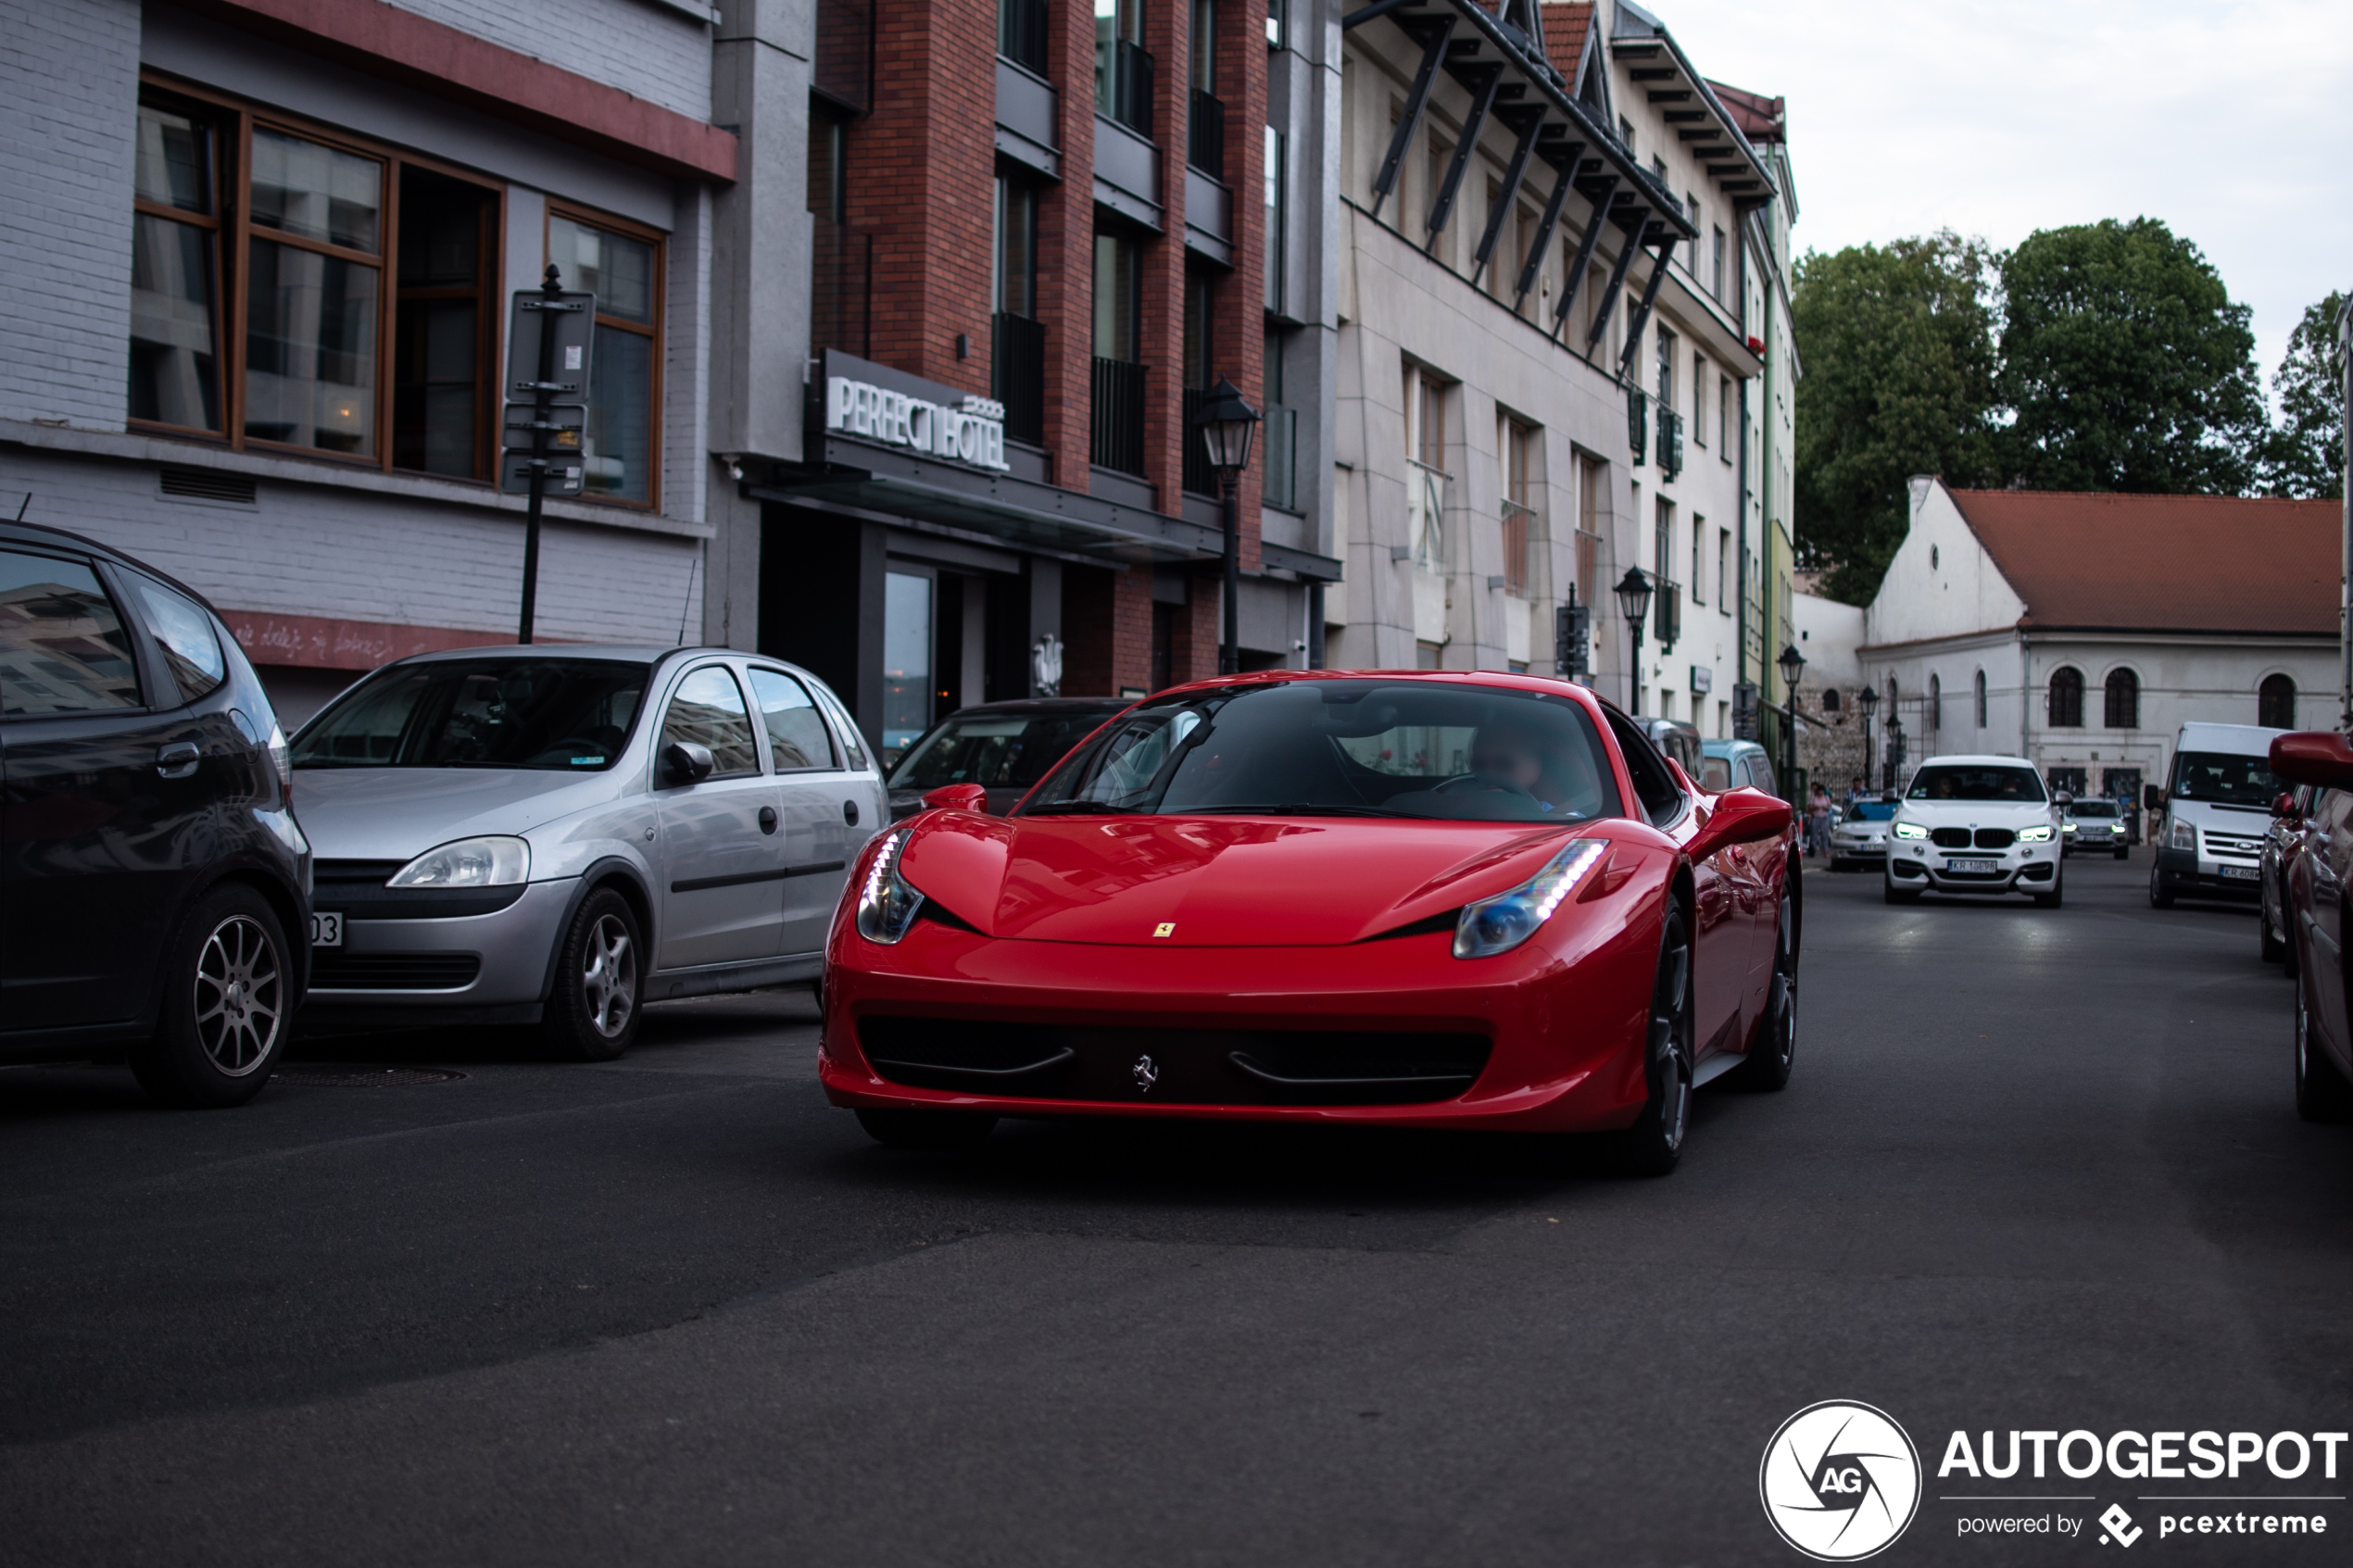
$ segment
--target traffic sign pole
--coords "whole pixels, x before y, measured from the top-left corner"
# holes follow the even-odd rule
[[[502,461],[502,484],[510,488],[514,469],[520,468],[526,477],[526,533],[518,641],[528,646],[534,641],[536,590],[544,505],[550,471],[560,459],[549,453],[550,432],[561,432],[576,455],[584,445],[588,353],[593,335],[594,295],[564,292],[558,267],[550,263],[539,290],[519,292],[514,297],[514,323],[510,338],[519,358],[524,343],[535,340],[535,369],[530,380],[510,379],[509,395],[526,392],[531,395],[528,455],[521,464]],[[577,493],[582,469],[576,461],[564,469],[565,494]],[[554,399],[560,393],[574,400],[560,416]],[[510,436],[520,426],[510,407],[505,428]]]

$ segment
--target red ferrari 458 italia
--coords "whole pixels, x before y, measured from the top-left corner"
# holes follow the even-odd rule
[[[1151,1116],[1613,1134],[1627,1167],[1664,1173],[1681,1152],[1692,1088],[1726,1072],[1768,1090],[1786,1084],[1793,1052],[1800,905],[1789,807],[1754,788],[1704,794],[1625,715],[1572,684],[1502,673],[1261,673],[1171,689],[1122,712],[1078,746],[1004,818],[980,813],[972,785],[935,790],[925,810],[869,842],[829,933],[820,1071],[826,1092],[885,1144],[943,1148],[976,1141],[1002,1115]]]

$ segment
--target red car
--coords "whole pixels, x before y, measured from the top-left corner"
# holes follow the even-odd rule
[[[827,1094],[885,1144],[941,1148],[977,1141],[1000,1115],[1150,1116],[1613,1134],[1629,1168],[1663,1173],[1680,1154],[1693,1087],[1729,1071],[1767,1090],[1786,1084],[1793,1048],[1800,909],[1790,808],[1755,788],[1704,794],[1624,714],[1572,684],[1502,673],[1268,672],[1171,689],[1124,711],[1082,743],[1005,818],[981,814],[974,785],[950,785],[864,850],[829,934],[820,1073]]]
[[[2342,734],[2309,731],[2275,736],[2269,748],[2269,762],[2275,778],[2309,788],[2301,850],[2286,859],[2284,909],[2297,993],[2294,1034],[2296,1109],[2307,1121],[2339,1122],[2353,1119],[2353,1017],[2348,1017],[2347,882],[2353,873],[2353,747]]]

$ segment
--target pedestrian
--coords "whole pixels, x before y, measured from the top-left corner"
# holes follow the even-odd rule
[[[1827,853],[1832,800],[1826,787],[1818,782],[1811,786],[1806,819],[1806,854],[1818,857]]]

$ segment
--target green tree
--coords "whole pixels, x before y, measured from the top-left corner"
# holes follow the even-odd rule
[[[1994,334],[1986,287],[1997,259],[1982,241],[1941,233],[1801,256],[1796,267],[1791,320],[1804,374],[1795,386],[1795,537],[1803,566],[1824,573],[1821,589],[1831,597],[1867,603],[1908,527],[1906,481],[1915,474],[1940,473],[1957,484],[1984,483],[1991,472],[1994,378]]]
[[[2219,275],[2196,245],[2151,218],[2036,231],[2003,259],[2002,401],[2016,416],[2003,439],[2003,470],[2032,487],[2057,490],[2241,495],[2251,490],[2269,433],[2246,307],[2232,301]]]
[[[2332,292],[2325,299],[2309,307],[2291,336],[2282,363],[2271,383],[2280,415],[2265,455],[2263,488],[2271,495],[2342,499],[2344,483],[2346,356],[2335,324],[2347,302],[2343,292]]]

